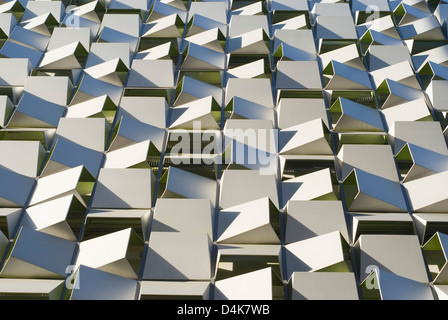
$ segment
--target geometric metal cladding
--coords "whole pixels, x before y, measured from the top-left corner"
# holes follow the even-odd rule
[[[0,5],[0,299],[32,298],[85,300],[186,299],[222,300],[369,299],[393,300],[448,299],[447,255],[448,239],[448,107],[444,95],[448,86],[448,5],[445,1],[403,0],[395,1],[241,0],[116,0],[54,1],[13,0]]]

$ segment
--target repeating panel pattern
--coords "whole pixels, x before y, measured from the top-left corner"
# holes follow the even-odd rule
[[[448,106],[445,96],[448,85],[448,2],[439,0],[97,0],[0,0],[0,298],[79,299],[203,299],[207,300],[298,299],[448,299],[447,247],[448,243]]]

